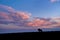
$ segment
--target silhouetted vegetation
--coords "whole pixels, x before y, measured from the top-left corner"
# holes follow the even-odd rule
[[[39,32],[42,32],[42,29],[38,29]]]

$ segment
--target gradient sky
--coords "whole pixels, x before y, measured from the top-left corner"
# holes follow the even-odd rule
[[[52,2],[50,1],[52,0],[0,0],[0,4],[10,6],[14,8],[15,10],[26,11],[31,13],[33,15],[31,16],[44,17],[59,17],[60,15],[60,2],[59,1],[55,2],[56,1]]]
[[[54,30],[59,30],[60,31],[60,0],[0,0],[0,16],[1,18],[0,18],[0,32],[5,32],[6,31],[7,32],[9,30],[9,33],[11,29],[13,30],[16,31],[16,29],[19,29],[17,31],[19,30],[20,31],[20,28],[21,30],[26,29],[28,31],[29,30],[30,31],[31,29],[37,29],[37,28],[56,28]],[[27,14],[25,12],[31,13],[32,16],[30,17],[30,15],[29,14]],[[8,10],[10,12],[11,15],[5,14],[8,13]],[[13,23],[12,24],[9,23],[11,20],[13,20]],[[1,11],[2,10],[5,9],[5,11],[7,10],[7,12],[6,13],[4,11]],[[40,18],[34,19],[34,17],[39,17]],[[34,20],[31,21],[30,19],[32,17],[32,19],[34,19]],[[1,19],[2,19],[6,18],[6,21]],[[48,17],[48,19],[45,19],[45,17]],[[23,11],[23,12],[20,12],[20,11]],[[57,17],[57,18],[54,18],[54,17]],[[8,23],[8,25],[5,24]],[[17,22],[16,24],[15,22]],[[16,17],[16,18],[13,18]],[[18,21],[15,20],[18,20]],[[15,11],[17,11],[15,12]],[[10,17],[12,17],[10,18]],[[43,17],[41,18],[41,17]],[[52,18],[50,19],[50,18]],[[42,19],[40,20],[40,19]],[[6,21],[8,21],[6,22]],[[17,26],[17,25],[19,25]],[[57,28],[59,28],[57,29]],[[3,30],[5,30],[3,31]],[[2,9],[1,9],[2,8]],[[16,14],[15,14],[16,13]],[[23,16],[22,16],[23,15]],[[4,18],[3,18],[4,17]],[[22,20],[22,21],[21,21]],[[2,21],[2,22],[1,21]],[[46,30],[46,29],[45,29]],[[48,30],[48,29],[47,30]],[[52,29],[51,29],[52,30]],[[13,31],[12,32],[13,32]]]

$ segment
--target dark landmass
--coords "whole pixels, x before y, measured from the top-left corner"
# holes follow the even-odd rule
[[[47,31],[45,32],[22,32],[10,33],[1,33],[0,35],[11,35],[20,34],[18,35],[25,34],[33,34],[37,33],[35,34],[42,33],[59,33],[60,31]]]
[[[47,31],[47,32],[22,32],[22,33],[18,32],[17,33],[4,33],[4,34],[0,34],[0,40],[2,36],[3,39],[6,38],[6,39],[9,39],[10,38],[10,39],[24,39],[24,40],[28,38],[31,39],[33,38],[33,39],[41,39],[41,36],[42,38],[47,36],[48,37],[48,36],[53,36],[51,34],[56,35],[55,33],[59,33],[60,34],[59,32],[60,32],[60,31]],[[49,35],[47,36],[47,35]]]

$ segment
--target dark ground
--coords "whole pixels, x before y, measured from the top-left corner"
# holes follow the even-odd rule
[[[60,33],[60,31],[49,31],[45,32],[25,32],[19,33],[21,32],[13,33],[4,33],[0,34],[0,36],[4,35],[4,36],[8,35],[12,36],[10,35],[23,35],[21,36],[26,35],[32,35],[44,33]]]
[[[60,31],[50,31],[51,32],[47,31],[49,32],[30,32],[18,33],[20,32],[16,33],[12,33],[0,34],[0,38],[1,40],[1,36],[3,40],[4,38],[9,40],[10,39],[14,39],[12,40],[17,39],[23,40],[24,38],[24,40],[27,39],[29,40],[30,39],[30,40],[34,39],[39,40],[37,39],[41,39],[45,37],[47,36],[47,37],[51,36],[52,37],[54,35],[55,37],[56,34],[54,33],[59,33],[60,34],[59,32],[60,32]],[[50,34],[54,34],[52,35]],[[42,38],[41,38],[41,37],[42,37]],[[28,39],[28,38],[29,38],[29,39]]]

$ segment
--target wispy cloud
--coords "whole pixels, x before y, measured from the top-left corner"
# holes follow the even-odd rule
[[[54,3],[55,2],[59,2],[60,0],[50,0],[50,2]]]
[[[15,9],[13,9],[13,8],[9,6],[3,5],[0,4],[0,8],[4,9],[12,13],[16,12],[15,11]]]
[[[28,27],[20,26],[20,27],[13,24],[7,24],[9,25],[4,24],[0,24],[0,29],[15,29],[19,30],[20,29],[37,29],[34,27]]]

